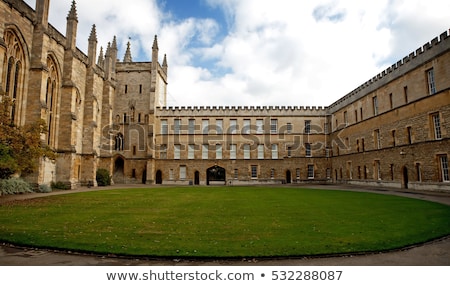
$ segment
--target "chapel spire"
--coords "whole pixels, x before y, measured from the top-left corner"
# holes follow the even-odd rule
[[[152,66],[154,70],[156,70],[158,65],[158,53],[159,49],[158,47],[157,36],[155,35],[152,48]]]
[[[95,23],[92,27],[89,38],[89,42],[96,42],[97,40],[96,26]]]
[[[164,56],[162,66],[163,70],[167,76],[168,69],[167,58],[165,53]]]
[[[71,8],[67,17],[66,36],[66,49],[76,50],[76,38],[77,32],[78,18],[76,8],[76,2],[74,1],[73,0]]]
[[[130,43],[128,40],[127,47],[123,61],[123,62],[130,63],[132,62],[132,59],[130,47]]]
[[[71,8],[68,15],[67,20],[73,20],[78,21],[77,11],[76,7],[76,3],[75,0],[73,0],[72,3]]]
[[[157,35],[155,35],[153,43],[152,50],[159,50],[157,38]]]
[[[91,32],[89,37],[88,52],[89,66],[94,66],[95,64],[95,60],[97,48],[97,36],[95,23],[92,27]]]
[[[117,37],[115,36],[114,35],[113,40],[111,44],[111,47],[112,51],[117,53],[118,50],[117,45]]]

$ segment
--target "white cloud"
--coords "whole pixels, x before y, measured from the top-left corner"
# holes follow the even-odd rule
[[[158,7],[156,0],[135,0],[131,1],[111,0],[77,0],[79,19],[78,46],[86,52],[88,34],[93,23],[97,25],[99,44],[104,46],[116,34],[119,42],[119,58],[122,59],[128,37],[132,37],[132,54],[134,60],[150,60],[153,35],[158,34],[160,56],[167,54],[169,69],[169,105],[329,105],[401,58],[449,28],[448,13],[450,9],[450,1],[432,0],[387,0],[371,1],[327,0],[294,2],[290,0],[205,0],[209,5],[223,11],[228,22],[224,25],[211,18],[200,19],[196,18],[178,19],[163,7]],[[65,33],[65,18],[70,7],[70,1],[51,1],[50,22]],[[228,29],[225,35],[220,34],[224,29]]]
[[[407,55],[411,52],[422,46],[433,38],[439,35],[450,28],[450,22],[447,11],[450,11],[450,1],[430,0],[426,1],[420,0],[399,0],[397,1],[390,1],[388,6],[384,14],[384,18],[380,22],[380,26],[389,30],[391,37],[387,44],[391,50],[386,58],[386,64],[391,64]]]

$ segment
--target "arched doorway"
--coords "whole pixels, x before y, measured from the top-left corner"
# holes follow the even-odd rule
[[[200,175],[199,171],[195,171],[194,176],[194,185],[199,185],[200,183]]]
[[[124,183],[124,160],[122,157],[118,157],[115,161],[114,166],[114,170],[113,179],[115,183]]]
[[[223,182],[225,185],[226,179],[226,172],[224,168],[218,166],[214,166],[207,169],[207,185],[209,185],[211,181],[212,182]]]
[[[162,184],[162,171],[160,170],[159,169],[156,173],[155,183],[158,184]]]
[[[408,170],[406,166],[403,166],[402,170],[403,176],[403,188],[408,189],[408,181],[409,183],[408,174]]]
[[[288,170],[286,172],[286,182],[287,184],[291,184],[291,172],[292,171]]]

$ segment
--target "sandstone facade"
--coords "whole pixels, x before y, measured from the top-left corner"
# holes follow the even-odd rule
[[[448,30],[329,106],[325,107],[216,107],[166,107],[166,92],[168,77],[167,58],[160,65],[158,42],[156,36],[152,46],[152,58],[150,62],[133,62],[129,46],[122,60],[118,59],[116,38],[104,50],[97,51],[96,27],[92,27],[87,56],[76,47],[77,15],[75,2],[70,6],[65,37],[48,23],[49,0],[37,0],[35,10],[18,0],[1,0],[0,5],[0,96],[10,96],[16,101],[11,117],[18,126],[42,118],[48,123],[49,131],[42,139],[59,153],[55,162],[41,159],[39,171],[27,179],[40,184],[48,184],[52,181],[68,182],[73,188],[81,185],[96,184],[95,176],[97,168],[107,168],[113,176],[114,183],[179,184],[211,184],[330,183],[335,182],[418,189],[450,190],[448,159],[450,152],[450,36]]]

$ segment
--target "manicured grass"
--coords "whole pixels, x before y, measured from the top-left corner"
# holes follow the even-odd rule
[[[435,203],[393,196],[354,192],[277,187],[163,187],[144,189],[127,189],[69,194],[4,204],[0,206],[0,241],[32,246],[86,251],[90,252],[135,255],[179,257],[257,257],[294,256],[388,250],[426,241],[450,234],[450,207]]]

